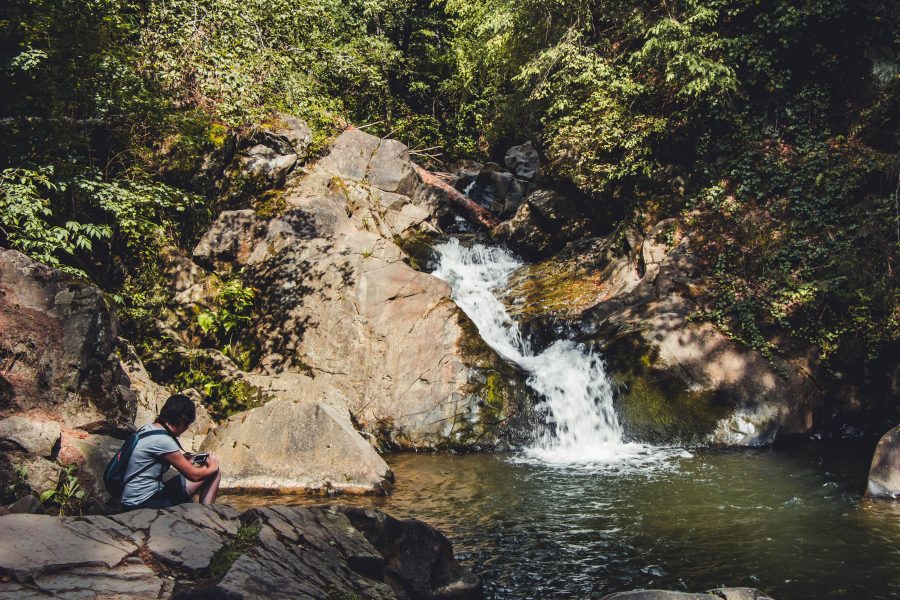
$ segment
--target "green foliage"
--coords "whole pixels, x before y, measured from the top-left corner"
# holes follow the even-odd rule
[[[12,479],[8,481],[4,490],[3,497],[9,500],[15,500],[25,495],[28,490],[28,478],[29,476],[27,466],[23,465],[14,466]]]
[[[225,281],[215,297],[215,306],[214,310],[200,312],[197,316],[197,322],[203,333],[212,337],[217,345],[221,346],[222,352],[231,359],[240,367],[246,369],[250,367],[250,352],[241,348],[240,337],[243,329],[250,323],[256,290],[243,284],[239,278]]]
[[[194,388],[204,396],[204,402],[214,420],[221,421],[234,414],[263,405],[268,399],[261,390],[244,381],[230,378],[222,370],[208,355],[196,351],[189,358],[187,368],[174,377],[174,385],[180,389]]]
[[[40,495],[40,500],[42,504],[54,506],[58,511],[59,515],[81,513],[80,502],[86,494],[81,486],[77,476],[74,473],[77,467],[74,465],[63,466],[60,474],[60,478],[56,488],[43,491]]]
[[[59,186],[51,181],[52,169],[39,170],[17,169],[9,168],[0,172],[0,232],[8,245],[42,262],[79,276],[86,276],[85,271],[62,261],[74,258],[79,251],[91,252],[93,240],[109,239],[112,230],[107,225],[97,225],[70,220],[61,225],[53,224],[53,212],[49,200],[43,192],[59,190]]]

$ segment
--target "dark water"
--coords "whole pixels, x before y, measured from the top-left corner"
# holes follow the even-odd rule
[[[638,588],[661,588],[696,592],[723,585],[759,587],[778,600],[900,598],[900,503],[876,503],[862,499],[871,447],[821,445],[784,450],[692,451],[692,456],[670,459],[667,468],[619,472],[567,469],[523,463],[509,455],[462,455],[406,454],[387,457],[398,478],[395,495],[387,498],[338,499],[342,502],[374,506],[400,517],[415,517],[442,529],[452,541],[459,560],[483,578],[490,598],[598,598],[610,592]],[[286,496],[232,496],[222,499],[240,507],[270,503],[305,504],[336,501]]]

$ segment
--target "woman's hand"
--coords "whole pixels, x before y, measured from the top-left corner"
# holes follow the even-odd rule
[[[205,465],[197,465],[186,458],[180,451],[177,451],[162,455],[162,459],[174,467],[190,481],[195,482],[201,481],[214,475],[218,472],[219,460],[214,454],[210,454]]]
[[[216,471],[219,469],[220,461],[216,454],[210,453],[207,460],[207,466]]]

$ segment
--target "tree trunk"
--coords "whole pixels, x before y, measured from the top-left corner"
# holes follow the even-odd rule
[[[455,209],[461,213],[463,217],[474,224],[480,225],[490,230],[500,224],[499,220],[490,212],[457,190],[433,173],[413,163],[414,167],[424,183],[441,189],[446,192],[451,203]]]

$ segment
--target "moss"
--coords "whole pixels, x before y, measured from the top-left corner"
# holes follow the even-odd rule
[[[683,380],[663,370],[658,363],[658,352],[643,340],[639,333],[631,333],[617,339],[608,346],[604,353],[609,359],[608,365],[617,388],[616,409],[626,434],[639,441],[654,443],[678,443],[682,444],[701,443],[714,429],[718,421],[728,415],[733,407],[721,394],[707,390],[690,390]]]
[[[405,236],[395,235],[393,241],[407,256],[407,264],[417,270],[422,271],[428,264],[434,260],[435,256],[433,247],[437,240],[435,235],[427,232],[415,231]]]
[[[277,217],[283,215],[287,209],[287,203],[284,192],[281,190],[274,189],[261,193],[254,203],[254,209],[257,215],[267,218]]]
[[[223,578],[235,561],[258,543],[258,537],[261,527],[257,522],[250,524],[242,524],[239,528],[236,537],[228,544],[219,549],[210,560],[209,569],[210,578],[217,582]]]
[[[605,263],[602,250],[594,248],[580,248],[522,268],[511,277],[506,296],[506,307],[512,315],[526,319],[535,317],[552,316],[564,318],[574,318],[595,304],[602,288],[602,268]]]
[[[223,148],[228,139],[229,131],[227,127],[223,125],[214,123],[209,126],[206,137],[209,144],[216,148]]]
[[[511,446],[525,441],[530,431],[528,426],[535,402],[531,391],[524,383],[525,376],[519,369],[505,360],[489,347],[478,334],[476,325],[460,310],[458,322],[463,332],[461,339],[461,352],[465,361],[473,370],[468,388],[464,391],[469,395],[470,403],[467,411],[459,415],[445,444],[446,448],[470,448],[474,446],[495,447]]]

